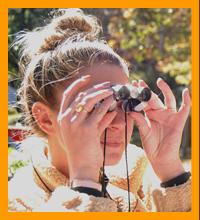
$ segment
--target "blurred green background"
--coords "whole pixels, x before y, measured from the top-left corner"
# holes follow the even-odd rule
[[[181,101],[181,91],[187,86],[191,91],[191,10],[186,8],[150,9],[122,9],[110,8],[112,9],[100,8],[97,9],[89,8],[82,10],[89,14],[92,14],[98,17],[103,27],[104,33],[104,39],[108,41],[109,45],[113,47],[115,51],[125,59],[129,65],[131,79],[144,79],[155,93],[160,94],[159,90],[156,86],[156,80],[159,76],[166,80],[172,89],[176,97],[179,108]],[[9,9],[9,45],[11,45],[17,32],[24,30],[31,30],[37,27],[45,25],[52,14],[52,9],[28,9]],[[20,84],[21,79],[18,73],[18,66],[17,64],[19,47],[15,46],[9,49],[9,85],[13,88],[17,89]],[[183,134],[180,153],[182,159],[191,159],[191,115],[187,121]],[[11,105],[9,108],[9,125],[15,125],[21,117],[20,113]],[[134,134],[131,141],[136,145],[141,146],[138,130],[134,128]],[[163,99],[162,94],[160,99]]]

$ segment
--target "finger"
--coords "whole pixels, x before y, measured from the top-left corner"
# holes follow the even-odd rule
[[[164,100],[166,108],[171,109],[175,111],[176,111],[176,100],[174,95],[168,84],[162,79],[160,78],[158,78],[157,83],[157,85],[162,92],[164,96]]]
[[[98,84],[93,86],[93,87],[86,90],[84,90],[78,94],[74,101],[71,105],[71,107],[75,106],[87,95],[96,91],[98,91],[102,89],[110,88],[111,84],[110,82],[103,82],[105,83]]]
[[[142,109],[145,111],[152,109],[160,109],[164,108],[164,105],[157,95],[155,93],[151,91],[151,97],[149,101],[144,103],[146,104],[144,105],[147,105]],[[137,87],[141,89],[142,88],[149,88],[149,87],[145,81],[143,80],[139,80],[137,84]]]
[[[189,91],[187,88],[183,90],[182,95],[182,103],[180,108],[178,112],[179,117],[183,120],[184,123],[184,125],[188,117],[190,111],[191,105],[191,100],[189,92]]]
[[[94,108],[95,104],[108,97],[109,95],[110,97],[113,93],[113,90],[111,89],[103,89],[87,95],[78,103],[78,105],[82,105],[84,109],[80,112],[77,113],[76,111],[77,105],[76,107],[73,102],[73,111],[74,114],[78,114],[77,121],[80,121],[78,122],[85,120],[85,119],[88,115]]]
[[[157,94],[156,96],[156,94],[152,92],[151,94],[151,98],[150,99],[147,103],[147,105],[144,109],[144,111],[153,110],[162,109],[166,108],[165,107],[163,103],[158,96]]]
[[[59,115],[66,111],[67,108],[70,104],[71,97],[79,90],[85,86],[87,84],[91,77],[92,76],[88,75],[83,77],[82,77],[79,79],[75,81],[64,91],[62,99],[60,108]]]
[[[117,112],[115,111],[111,112],[109,112],[105,115],[104,116],[100,122],[99,122],[98,126],[100,134],[102,134],[107,127],[109,127],[109,126],[112,122],[116,116],[117,114]]]
[[[81,91],[83,92],[78,93],[77,97],[75,99],[71,104],[65,111],[65,112],[61,114],[64,115],[68,115],[69,117],[73,117],[73,118],[72,122],[73,121],[78,118],[78,114],[77,116],[76,114],[74,118],[74,113],[73,109],[75,109],[76,108],[79,103],[80,105],[80,103],[84,97],[85,97],[89,94],[93,92],[98,91],[101,89],[106,88],[104,89],[109,88],[111,83],[109,82],[105,82],[97,85],[95,85],[91,88],[86,90]],[[83,111],[86,113],[90,111],[91,110],[84,109]],[[70,111],[66,110],[69,109],[70,109]]]
[[[109,82],[105,82],[103,83],[94,85],[93,87],[83,91],[81,92],[84,93],[86,95],[94,92],[102,89],[110,88],[111,87],[111,83]]]
[[[114,104],[116,104],[116,102],[113,97],[114,96],[111,96],[107,98],[101,103],[100,104],[100,105],[93,110],[91,114],[88,118],[87,120],[91,122],[92,123],[99,123],[108,111],[110,107]]]
[[[137,81],[135,79],[134,81],[133,79],[132,84],[134,87],[139,87],[139,85]]]
[[[155,94],[152,90],[151,92],[151,96],[150,100],[146,103],[146,108],[145,106],[144,111],[152,110],[152,109],[156,110],[154,109],[163,109],[164,107],[164,105],[160,99],[157,94]],[[143,80],[139,80],[139,85],[140,87],[149,88],[149,87],[145,81]]]
[[[159,109],[155,110],[150,110],[146,111],[146,116],[147,116],[149,120],[153,121],[158,122],[163,125],[168,124],[170,124],[169,118],[166,119],[166,111],[168,110],[164,109]],[[169,112],[171,113],[169,114],[177,114],[175,113]]]
[[[139,80],[139,86],[142,87],[146,87],[144,88],[148,87],[149,89],[149,87],[145,81],[143,80]]]
[[[129,113],[130,117],[132,117],[137,127],[138,127],[141,138],[143,138],[147,136],[151,128],[151,125],[147,117],[144,116],[140,113],[135,112],[131,112]]]
[[[95,104],[101,101],[107,97],[112,95],[113,94],[113,90],[111,89],[103,89],[87,95],[84,97],[80,103],[81,104],[85,105],[86,109],[90,111],[92,111],[94,107]]]

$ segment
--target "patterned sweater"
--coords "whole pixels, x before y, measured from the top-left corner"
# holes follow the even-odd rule
[[[109,183],[107,187],[107,190],[111,198],[96,197],[74,191],[68,187],[68,178],[56,169],[48,160],[45,147],[38,146],[32,149],[31,157],[32,162],[25,167],[18,170],[14,177],[9,183],[9,199],[8,210],[16,212],[124,212],[128,211],[128,201],[126,176],[124,160],[124,155],[118,165],[111,167],[106,167],[106,174],[109,178]],[[149,173],[148,162],[144,154],[142,149],[130,144],[128,147],[130,180],[131,202],[131,211],[136,212],[149,212],[153,211],[166,212],[170,212],[191,211],[191,179],[181,185],[164,189],[162,189],[158,186],[153,188],[150,182],[153,172]],[[148,187],[142,190],[142,184]]]

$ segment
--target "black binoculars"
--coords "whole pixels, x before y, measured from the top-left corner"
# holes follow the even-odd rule
[[[136,112],[140,112],[144,109],[145,105],[145,102],[149,101],[151,97],[151,91],[149,88],[139,87],[135,87],[131,85],[113,85],[112,87],[113,91],[113,95],[116,102],[110,107],[109,111],[113,111],[116,107],[118,102],[119,104],[120,102],[121,107],[124,112],[130,112],[134,111]]]

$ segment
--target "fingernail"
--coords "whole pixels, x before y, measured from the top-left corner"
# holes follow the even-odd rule
[[[87,79],[91,77],[91,75],[87,75],[80,77],[83,79]]]
[[[185,92],[189,93],[189,89],[187,88],[186,87],[183,91],[185,94]]]
[[[163,80],[160,76],[157,80],[157,84],[158,83],[162,81],[163,81]]]
[[[132,84],[135,83],[137,83],[137,80],[132,80]]]
[[[140,79],[139,82],[139,86],[142,87],[142,82],[144,86],[144,81]]]
[[[108,81],[103,83],[101,84],[110,84],[110,82]]]
[[[103,86],[110,86],[112,84],[109,82],[105,82],[99,85]]]
[[[104,93],[105,92],[109,94],[113,94],[113,90],[111,89],[104,89],[100,92]]]
[[[105,82],[100,84],[94,85],[94,88],[99,88],[103,86],[109,87],[108,86],[110,87],[110,82]]]

